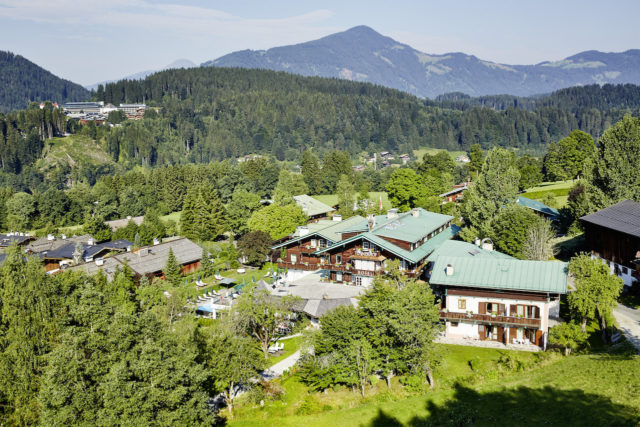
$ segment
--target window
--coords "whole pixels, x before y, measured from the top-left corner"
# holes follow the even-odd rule
[[[450,326],[453,327],[458,327],[458,324],[460,323],[456,322],[450,322]]]
[[[628,273],[628,268],[626,267],[622,267],[622,273],[625,275],[629,274]]]
[[[523,305],[517,305],[517,315],[519,316],[523,316],[524,318],[525,310],[525,306]]]
[[[312,248],[316,248],[317,246],[317,240],[315,239],[311,239],[310,243],[310,247]]]
[[[323,239],[319,239],[318,242],[319,248],[325,248],[325,240]]]
[[[363,250],[368,250],[369,248],[369,242],[365,240],[363,240],[362,245]]]
[[[466,300],[464,299],[458,299],[458,309],[461,309],[466,310]]]
[[[291,254],[290,257],[291,263],[294,264],[297,262],[297,255],[295,254]]]
[[[341,264],[342,262],[342,255],[338,254],[337,254],[335,258],[336,260],[336,264]]]

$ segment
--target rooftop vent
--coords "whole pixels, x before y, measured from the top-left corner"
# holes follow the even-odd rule
[[[368,227],[368,231],[371,231],[375,226],[375,216],[371,214],[367,217]]]
[[[52,234],[48,234],[47,236],[47,240],[50,241],[51,241],[55,240],[55,236]]]
[[[445,269],[445,274],[448,276],[453,276],[454,273],[454,269],[452,265],[448,263]]]
[[[153,241],[153,245],[157,245],[160,244],[160,240],[158,238],[154,238]]]
[[[488,251],[493,251],[493,244],[492,240],[488,238],[484,238],[481,242],[481,248]]]
[[[299,226],[296,231],[296,235],[300,237],[303,236],[307,235],[309,232],[309,228],[306,226]]]
[[[419,217],[419,210],[416,208],[415,208],[411,210],[411,215],[416,218]]]
[[[397,218],[398,216],[398,209],[396,208],[392,208],[387,211],[387,218]]]

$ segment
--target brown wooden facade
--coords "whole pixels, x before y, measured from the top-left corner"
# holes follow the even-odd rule
[[[634,270],[638,278],[640,275],[640,266],[632,262],[638,258],[637,255],[640,250],[640,238],[608,228],[588,222],[582,221],[585,231],[587,249],[596,256]]]

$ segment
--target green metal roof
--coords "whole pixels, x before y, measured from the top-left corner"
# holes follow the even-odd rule
[[[332,242],[337,242],[341,240],[344,229],[351,227],[355,224],[360,222],[364,219],[360,216],[355,216],[341,221],[323,220],[316,222],[312,222],[306,225],[309,229],[309,233],[303,236],[296,237],[274,246],[270,249],[276,249],[309,237],[314,235],[328,240]]]
[[[381,215],[375,216],[375,224],[372,233],[376,235],[400,240],[410,242],[415,242],[446,224],[454,218],[452,216],[431,212],[421,208],[416,208],[417,216],[414,216],[411,211],[399,214],[397,217],[390,218],[386,215]],[[347,232],[353,232],[368,231],[368,222],[365,218],[365,220],[344,231]]]
[[[442,244],[446,241],[454,237],[460,231],[460,226],[452,225],[425,242],[425,243],[412,251],[408,251],[378,236],[372,232],[367,232],[357,235],[326,248],[315,252],[315,254],[320,254],[339,247],[359,239],[364,239],[389,252],[411,263],[418,263]]]
[[[522,206],[542,213],[552,217],[556,217],[559,215],[559,211],[546,205],[541,202],[521,196],[518,196],[517,203]]]
[[[473,244],[462,241],[453,240],[446,241],[430,254],[427,260],[431,262],[435,261],[440,256],[455,256],[459,257],[482,258],[515,259],[514,258],[506,254],[496,251],[491,251],[483,249]]]
[[[305,194],[301,195],[293,196],[293,198],[297,204],[301,207],[306,215],[311,216],[326,214],[335,210],[331,207]]]
[[[567,293],[568,273],[567,263],[552,261],[532,261],[512,259],[503,259],[487,257],[477,258],[462,256],[438,256],[433,267],[430,280],[430,284],[505,290],[557,293]],[[453,275],[447,275],[445,269],[450,264],[453,268]]]

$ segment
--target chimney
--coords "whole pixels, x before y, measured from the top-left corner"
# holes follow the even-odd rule
[[[64,241],[67,237],[65,234],[62,234],[61,237]]]
[[[387,211],[387,218],[391,219],[392,218],[397,218],[398,216],[398,209],[396,208],[392,208]]]
[[[51,241],[55,240],[55,236],[52,234],[48,234],[47,236],[47,240],[50,241]]]
[[[419,209],[415,208],[414,207],[411,211],[411,215],[416,218],[419,217]]]
[[[481,242],[480,238],[475,238],[474,243],[476,246],[480,247],[481,243]]]
[[[298,226],[296,231],[296,235],[299,237],[307,235],[309,232],[309,228],[306,226]]]
[[[128,220],[131,220],[132,219],[131,215],[129,215],[125,218]]]
[[[447,264],[445,271],[445,274],[448,276],[453,276],[454,270],[453,266],[451,264]]]
[[[368,225],[368,231],[371,231],[375,226],[375,216],[371,214],[367,217]]]
[[[334,214],[336,215],[333,215],[332,220],[338,222],[342,221],[342,215],[338,214]]]
[[[160,242],[158,238],[154,238],[153,241],[153,245],[157,245],[161,243]]]
[[[89,246],[93,246],[94,245],[94,241],[93,238],[89,238],[91,239],[88,239],[87,243]]]
[[[481,242],[481,248],[488,251],[493,251],[493,244],[490,238],[483,238]]]

